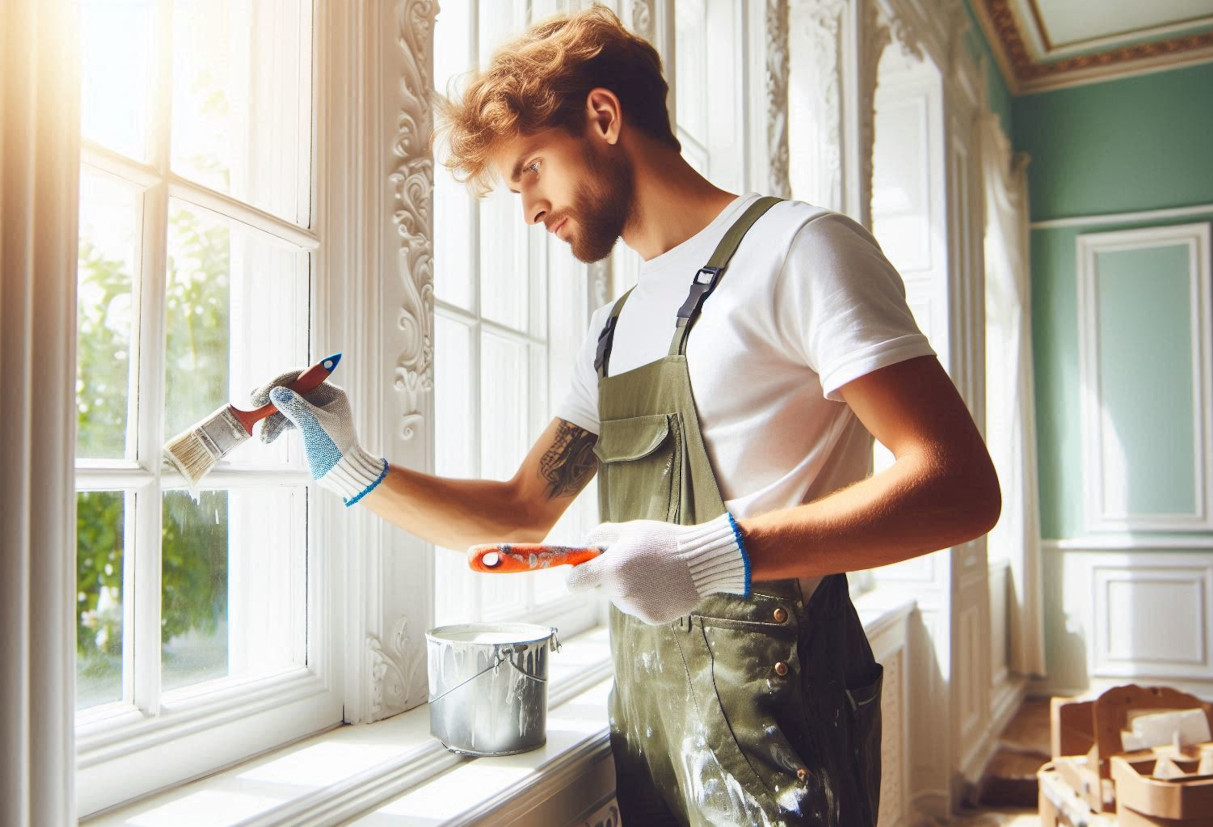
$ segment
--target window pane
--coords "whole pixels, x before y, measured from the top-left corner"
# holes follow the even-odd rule
[[[127,420],[133,325],[133,275],[135,271],[140,217],[140,195],[134,188],[113,177],[83,167],[80,185],[80,242],[78,267],[77,340],[77,456],[84,458],[123,458],[126,454]]]
[[[125,498],[123,492],[82,492],[77,494],[77,610],[76,709],[83,709],[103,703],[122,700],[123,610],[123,581]]]
[[[483,317],[521,331],[527,330],[529,299],[525,226],[519,197],[503,187],[499,187],[479,202],[481,229],[480,261],[481,313]]]
[[[168,248],[166,388],[165,435],[170,439],[229,402],[247,409],[249,391],[279,373],[306,363],[308,331],[308,256],[240,223],[226,221],[177,200],[170,202]],[[252,438],[226,458],[234,465],[282,463],[292,439],[267,447]]]
[[[155,72],[153,42],[155,0],[79,0],[81,43],[81,121],[83,137],[140,161],[149,161],[149,127]]]
[[[677,80],[675,92],[677,125],[700,142],[704,142],[707,137],[707,87],[704,81],[707,69],[705,48],[707,40],[706,19],[706,9],[703,0],[679,0],[676,4],[676,53],[675,68]]]
[[[434,220],[434,239],[435,261],[434,285],[436,298],[470,310],[474,309],[474,281],[473,258],[476,245],[469,243],[474,231],[475,204],[464,184],[457,182],[449,171],[440,163],[435,167]],[[471,50],[471,8],[469,0],[450,0],[443,2],[435,23],[434,74],[436,91],[442,95],[457,98],[466,83],[469,71],[474,68]],[[444,141],[434,146],[440,162],[448,150]]]
[[[481,398],[482,459],[481,474],[486,479],[509,479],[529,448],[528,435],[529,360],[527,345],[487,332],[482,335]]]
[[[462,322],[435,314],[435,345],[434,349],[436,473],[443,476],[468,478],[476,476],[474,431],[473,388],[474,374],[471,359],[473,332]]]
[[[305,490],[301,487],[203,492],[196,498],[183,491],[166,492],[163,511],[162,684],[165,691],[220,677],[249,677],[303,664],[304,584]]]
[[[304,0],[173,0],[173,108],[172,165],[174,172],[305,227],[310,222],[311,112],[311,3]]]
[[[434,214],[434,285],[436,298],[470,311],[474,311],[474,281],[473,258],[475,251],[473,240],[475,203],[465,185],[457,182],[447,170],[440,166],[435,175]]]

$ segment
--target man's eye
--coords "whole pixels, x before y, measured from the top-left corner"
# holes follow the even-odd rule
[[[530,172],[534,174],[538,174],[540,165],[540,160],[535,160],[525,168],[525,171]]]

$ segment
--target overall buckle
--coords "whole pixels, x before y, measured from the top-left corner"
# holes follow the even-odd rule
[[[704,266],[694,276],[687,298],[676,314],[679,318],[690,319],[698,310],[707,296],[715,287],[724,268]]]

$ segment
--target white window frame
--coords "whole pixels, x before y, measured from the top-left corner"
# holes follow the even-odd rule
[[[524,407],[528,442],[516,456],[504,458],[495,472],[511,471],[551,421],[554,409],[567,390],[573,359],[585,334],[589,308],[587,267],[573,259],[566,245],[537,227],[526,227],[519,197],[505,191],[502,185],[482,200],[455,187],[442,197],[468,200],[470,221],[464,230],[473,240],[466,260],[445,263],[436,249],[436,288],[440,287],[443,272],[466,274],[470,296],[467,306],[444,300],[435,289],[435,325],[442,320],[464,327],[471,341],[469,362],[465,367],[470,411],[440,409],[437,417],[445,423],[460,422],[454,427],[470,444],[470,468],[436,468],[439,475],[481,478],[489,473],[482,465],[485,446],[491,444],[482,416],[482,335],[494,335],[528,349],[528,382],[511,403]],[[543,597],[536,577],[504,578],[471,573],[461,558],[445,550],[438,550],[435,600],[437,623],[520,621],[556,626],[564,637],[583,631],[598,624],[603,611],[602,602],[567,593]],[[513,260],[503,260],[493,277],[516,280],[528,299],[519,327],[486,316],[482,250],[493,250],[492,220],[508,219]],[[511,18],[511,29],[494,32],[489,43],[482,42],[481,3],[467,2],[468,44],[472,58],[482,63],[500,43],[522,32],[525,27],[559,11],[559,3],[512,3],[504,15]],[[551,542],[576,543],[597,521],[596,484],[592,481],[570,506],[549,535]],[[437,90],[447,93],[449,78],[434,77]],[[451,174],[439,164],[435,176]],[[435,405],[444,404],[436,390]],[[548,579],[561,576],[557,573],[544,573]],[[435,202],[435,215],[443,214]]]
[[[298,560],[288,575],[297,582],[306,581],[306,664],[250,679],[220,679],[173,691],[171,706],[162,704],[153,674],[150,686],[144,669],[134,696],[153,699],[141,707],[119,702],[101,705],[76,713],[77,808],[82,817],[151,791],[199,775],[342,721],[339,650],[339,580],[329,576],[331,542],[326,542],[326,507],[310,492],[306,566]],[[312,228],[305,228],[168,173],[168,88],[170,50],[160,46],[158,105],[160,113],[150,163],[141,163],[85,142],[81,163],[139,186],[143,266],[164,271],[167,253],[164,234],[169,199],[177,199],[203,211],[235,221],[311,255],[312,318],[316,320],[315,285],[334,269],[321,241],[328,232],[316,194],[324,190],[326,124],[321,121],[318,83],[333,60],[322,38],[321,13],[332,16],[329,0],[317,0],[311,7],[313,37],[311,166],[314,183],[310,208]],[[127,510],[127,528],[141,552],[123,565],[136,567],[133,592],[125,595],[127,626],[132,602],[152,617],[150,634],[134,633],[134,656],[159,664],[160,550],[160,493],[182,487],[162,474],[159,458],[163,435],[154,427],[139,432],[138,463],[82,460],[77,462],[77,490],[117,490],[144,499],[150,515],[133,525]],[[162,278],[139,279],[136,266],[137,336],[140,342],[163,342]],[[156,349],[142,349],[132,363],[139,403],[156,418],[163,399],[163,354]],[[252,485],[300,485],[311,481],[300,465],[298,470],[272,472],[214,469],[207,479],[207,487],[237,488]],[[160,43],[171,34],[171,7],[163,0],[156,7],[156,33]],[[313,341],[313,351],[323,350],[323,334]],[[123,683],[137,679],[124,666]]]

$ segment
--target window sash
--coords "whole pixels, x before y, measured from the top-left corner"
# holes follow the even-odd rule
[[[132,270],[132,338],[128,368],[127,429],[123,458],[75,460],[76,492],[113,491],[124,495],[122,699],[75,712],[81,815],[340,721],[339,664],[331,655],[339,628],[320,524],[308,506],[306,484],[311,482],[298,449],[288,449],[285,461],[217,465],[203,482],[206,489],[237,492],[295,490],[280,513],[299,529],[290,546],[298,551],[281,575],[286,627],[278,633],[279,655],[291,662],[267,671],[232,675],[234,649],[225,650],[229,675],[161,691],[162,653],[160,626],[162,595],[161,523],[166,493],[185,490],[184,480],[163,467],[165,374],[165,298],[168,275],[169,208],[174,202],[255,239],[255,244],[302,254],[287,267],[304,291],[299,309],[315,317],[315,299],[309,297],[322,247],[315,207],[325,165],[317,163],[317,123],[322,117],[318,84],[312,84],[302,140],[311,148],[305,174],[290,195],[303,206],[297,211],[307,227],[173,173],[169,167],[172,10],[169,0],[159,0],[154,7],[155,56],[147,161],[134,159],[87,140],[82,143],[81,165],[130,185],[137,203],[135,264]],[[320,0],[314,8],[303,6],[300,24],[316,33],[302,80],[320,76],[326,58],[315,21],[328,4]],[[241,554],[239,536],[230,536],[229,591],[233,576],[271,577],[253,554]],[[297,358],[306,358],[310,324],[294,337]],[[231,527],[239,526],[238,508],[228,512]]]

